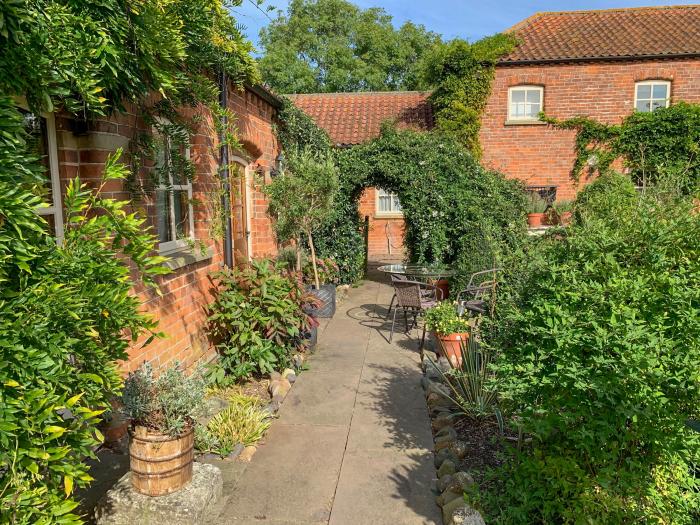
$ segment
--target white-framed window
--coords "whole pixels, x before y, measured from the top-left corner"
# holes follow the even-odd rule
[[[45,169],[46,184],[45,205],[36,209],[37,213],[45,219],[49,226],[51,232],[60,243],[63,237],[63,220],[60,181],[58,165],[55,119],[53,113],[41,114],[36,114],[19,105],[18,110],[23,114],[23,126],[29,137],[29,148],[39,156],[41,162]]]
[[[660,80],[650,80],[635,83],[635,110],[642,112],[651,112],[659,108],[665,108],[669,106],[670,100],[671,82]]]
[[[376,216],[402,216],[402,208],[397,194],[380,188],[378,188],[376,192]]]
[[[539,121],[539,114],[542,110],[543,106],[543,98],[544,88],[540,86],[529,85],[525,86],[515,86],[508,89],[508,121]]]
[[[161,254],[171,253],[190,246],[194,240],[194,218],[192,201],[193,197],[192,183],[184,169],[177,165],[175,152],[180,146],[173,144],[167,135],[163,135],[154,130],[158,147],[155,162],[155,168],[159,173],[161,179],[156,190],[156,201],[157,229],[159,241],[159,250]],[[187,160],[190,156],[190,150],[188,146],[180,153]]]

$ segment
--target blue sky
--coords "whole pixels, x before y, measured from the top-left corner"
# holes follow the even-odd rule
[[[360,7],[381,7],[394,17],[394,25],[399,25],[408,20],[421,24],[449,39],[457,37],[473,40],[504,30],[538,11],[550,11],[584,9],[599,9],[615,7],[627,7],[688,4],[697,3],[699,0],[685,2],[681,0],[664,1],[624,0],[570,1],[482,0],[350,0]],[[259,29],[268,23],[269,19],[252,5],[251,0],[243,0],[243,5],[235,9],[234,13],[239,23],[246,27],[246,35],[256,43]],[[287,0],[267,0],[268,3],[280,9],[286,9]]]

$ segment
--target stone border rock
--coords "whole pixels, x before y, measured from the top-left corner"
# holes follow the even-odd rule
[[[437,473],[435,488],[437,493],[436,502],[441,509],[444,525],[486,525],[480,513],[465,501],[464,492],[475,485],[473,477],[467,472],[457,470],[457,466],[466,453],[468,444],[459,440],[453,424],[457,416],[457,409],[449,398],[450,392],[448,388],[442,381],[441,376],[435,365],[445,373],[452,368],[447,358],[439,357],[432,352],[426,351],[422,361],[423,376],[421,381],[426,397],[434,438],[435,466]]]

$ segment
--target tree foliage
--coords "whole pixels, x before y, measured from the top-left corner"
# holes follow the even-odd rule
[[[681,174],[686,181],[680,181],[687,193],[700,183],[700,105],[680,102],[665,108],[661,108],[651,112],[634,112],[617,125],[604,124],[586,117],[577,117],[561,121],[543,116],[543,120],[559,128],[576,130],[576,158],[571,175],[578,180],[584,173],[589,177],[612,170],[614,161],[620,159],[629,170],[634,181],[640,185],[657,183],[671,174],[675,177]]]
[[[381,8],[361,9],[346,0],[292,0],[285,15],[281,13],[260,34],[263,56],[260,61],[260,67],[264,80],[273,88],[282,93],[336,92],[402,90],[417,89],[421,87],[418,64],[426,51],[439,41],[439,37],[422,26],[407,22],[398,29],[394,28],[391,17]]]
[[[638,195],[625,177],[606,175],[591,185],[576,203],[576,223],[564,233],[537,243],[511,260],[500,288],[496,317],[488,333],[489,342],[500,352],[496,365],[503,408],[516,415],[519,428],[533,441],[501,471],[501,489],[486,499],[493,523],[579,523],[588,519],[601,523],[697,523],[700,517],[697,466],[700,455],[700,436],[686,425],[688,418],[698,419],[700,403],[700,376],[697,365],[700,355],[700,219],[692,199],[651,189]]]
[[[109,112],[126,101],[134,101],[152,92],[159,92],[166,96],[212,98],[215,87],[209,78],[213,72],[224,69],[234,81],[242,82],[256,77],[255,64],[250,55],[253,46],[243,38],[222,0],[142,0],[128,4],[115,0],[100,2],[58,0],[14,0],[0,5],[0,93],[25,97],[32,109],[50,111],[63,107],[77,114]]]
[[[115,362],[127,358],[126,348],[142,334],[155,329],[154,321],[140,312],[140,301],[131,294],[133,270],[139,270],[147,282],[164,270],[161,257],[151,256],[156,240],[144,227],[144,221],[125,211],[126,202],[103,198],[76,179],[70,182],[66,194],[66,227],[62,245],[58,247],[34,209],[42,203],[33,187],[42,180],[30,177],[26,170],[38,171],[36,158],[22,150],[26,140],[20,118],[9,99],[0,99],[0,303],[0,493],[0,523],[27,524],[81,523],[72,511],[77,504],[71,498],[74,487],[87,485],[91,480],[83,458],[93,456],[93,448],[103,440],[95,427],[101,413],[110,406],[110,397],[117,393],[122,383]],[[107,162],[102,183],[123,178],[126,170],[116,155]]]
[[[476,156],[480,156],[479,135],[482,114],[490,94],[497,60],[514,49],[517,44],[516,38],[508,34],[497,34],[470,44],[464,40],[456,39],[434,47],[424,59],[422,75],[426,84],[435,88],[430,98],[435,110],[436,126],[443,131],[452,134]]]

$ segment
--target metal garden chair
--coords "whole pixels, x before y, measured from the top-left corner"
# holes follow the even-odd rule
[[[495,303],[497,282],[497,272],[501,270],[497,268],[476,272],[471,276],[467,287],[458,293],[456,299],[460,315],[466,313],[480,315],[487,313],[492,314],[495,307]]]
[[[396,299],[396,305],[394,309],[389,341],[392,342],[396,319],[396,315],[399,309],[403,310],[406,329],[407,333],[417,322],[417,318],[427,310],[437,305],[438,301],[442,299],[442,291],[433,285],[417,281],[396,278],[393,274],[392,277],[392,282]],[[424,346],[426,329],[424,325],[421,340],[420,349],[422,350]],[[413,317],[413,323],[409,326],[408,317],[410,313]]]

